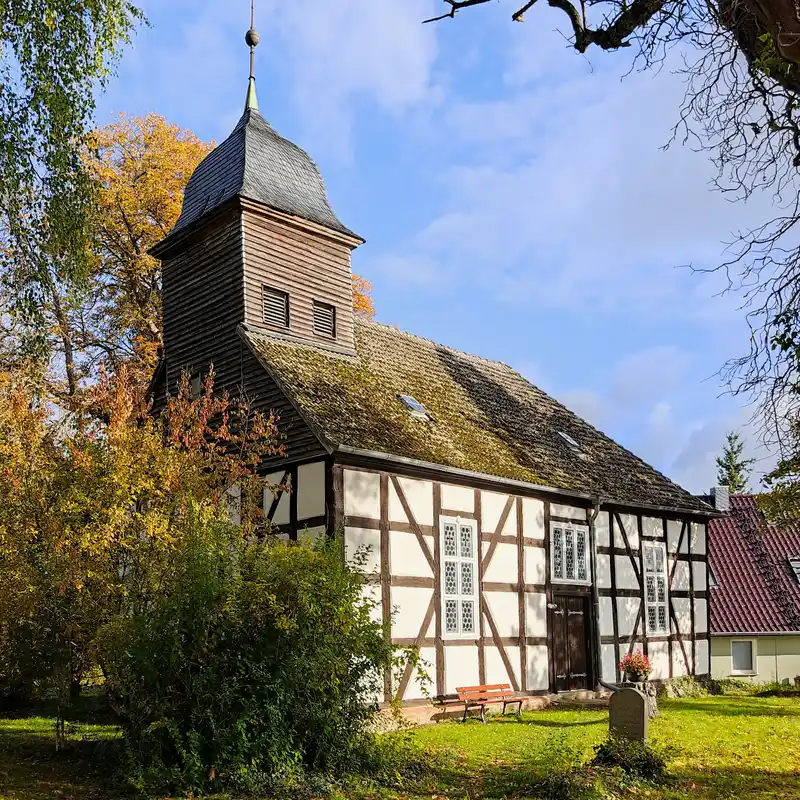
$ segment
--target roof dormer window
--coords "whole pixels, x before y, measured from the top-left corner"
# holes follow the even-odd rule
[[[263,321],[269,325],[285,328],[289,328],[289,298],[288,293],[266,286],[262,286]]]
[[[800,582],[800,556],[790,556],[788,559],[790,566],[794,573],[796,579]]]

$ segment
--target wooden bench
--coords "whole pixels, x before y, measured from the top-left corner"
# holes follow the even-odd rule
[[[481,721],[485,724],[485,708],[487,704],[503,702],[503,710],[501,714],[505,715],[507,706],[517,704],[517,717],[521,718],[523,698],[513,696],[510,684],[497,684],[495,685],[487,685],[464,687],[457,687],[459,701],[464,703],[464,714],[461,722],[467,721],[468,711],[473,708],[479,708]]]

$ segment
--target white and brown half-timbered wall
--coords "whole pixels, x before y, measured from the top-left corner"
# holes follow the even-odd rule
[[[597,582],[600,607],[601,662],[604,680],[620,679],[617,665],[624,654],[640,648],[648,656],[653,667],[653,679],[664,679],[689,674],[703,675],[709,673],[709,646],[706,524],[686,519],[664,518],[603,509],[596,520]]]
[[[398,678],[385,680],[384,700],[414,701],[427,696],[447,696],[463,685],[509,683],[517,693],[530,694],[595,687],[600,669],[603,681],[617,681],[619,657],[639,645],[653,659],[655,679],[708,671],[705,525],[627,513],[558,504],[543,496],[528,496],[353,465],[333,467],[333,492],[336,497],[336,525],[343,526],[345,550],[350,557],[360,548],[368,548],[366,590],[377,600],[376,611],[397,645],[418,647],[433,684],[424,688],[411,668]],[[596,546],[592,549],[591,518],[595,517]]]

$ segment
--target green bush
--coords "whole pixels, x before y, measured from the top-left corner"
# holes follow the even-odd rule
[[[611,736],[605,741],[595,747],[595,755],[591,763],[593,766],[619,768],[628,776],[653,781],[663,778],[666,771],[666,757],[646,742]]]
[[[695,698],[707,696],[710,692],[705,684],[693,676],[687,675],[670,679],[664,683],[663,690],[663,694],[668,698]]]
[[[211,787],[253,792],[283,791],[365,769],[375,761],[375,738],[366,730],[378,708],[375,700],[382,691],[384,671],[396,661],[380,625],[372,620],[370,603],[363,600],[363,580],[359,573],[344,564],[339,543],[323,542],[311,547],[273,541],[247,543],[225,525],[211,524],[180,541],[158,595],[108,626],[102,638],[102,651],[111,703],[120,719],[127,748],[127,773],[133,786],[148,791],[201,791]]]

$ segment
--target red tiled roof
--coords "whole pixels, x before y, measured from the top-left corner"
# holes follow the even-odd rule
[[[737,633],[774,633],[800,630],[800,586],[788,562],[789,557],[800,556],[800,525],[776,526],[768,524],[757,507],[755,495],[735,495],[730,497],[731,509],[727,516],[710,520],[708,532],[708,562],[718,585],[710,590],[710,628],[712,634]]]

